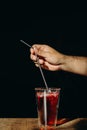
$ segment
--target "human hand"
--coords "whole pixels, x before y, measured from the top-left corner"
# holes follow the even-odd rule
[[[57,51],[51,47],[47,45],[45,45],[35,44],[35,46],[34,44],[30,50],[30,54],[31,52],[30,56],[31,60],[33,60],[34,61],[36,66],[38,66],[37,59],[38,56],[39,60],[38,61],[42,68],[53,71],[59,70],[63,69],[61,68],[64,56],[64,55]]]

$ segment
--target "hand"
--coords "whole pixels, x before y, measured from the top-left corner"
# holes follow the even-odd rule
[[[62,62],[64,60],[62,60],[64,57],[64,55],[60,53],[51,47],[47,45],[45,45],[35,44],[35,46],[34,44],[30,50],[30,54],[31,52],[30,56],[31,60],[33,60],[34,61],[36,66],[38,66],[37,59],[38,56],[39,60],[39,64],[40,64],[42,68],[53,71],[59,70],[63,69],[61,68]]]
[[[30,50],[31,54],[30,55],[31,60],[33,60],[34,61],[36,66],[38,66],[37,60],[37,56],[39,59],[38,61],[42,68],[53,71],[60,70],[66,71],[74,73],[83,75],[87,76],[87,57],[77,56],[73,56],[65,55],[57,51],[51,47],[47,45],[43,45],[37,44],[35,46],[34,44]]]

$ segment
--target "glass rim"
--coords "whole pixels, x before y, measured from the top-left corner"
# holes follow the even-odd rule
[[[37,87],[34,89],[38,91],[42,90],[43,91],[44,90],[48,90],[45,88]],[[60,88],[52,87],[50,88],[47,89],[51,90],[57,90],[58,91],[62,89]]]

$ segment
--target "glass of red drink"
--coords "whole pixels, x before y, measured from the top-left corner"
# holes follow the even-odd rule
[[[49,126],[53,127],[53,126],[55,127],[56,125],[58,113],[59,102],[60,94],[60,88],[49,88],[49,90],[47,90],[43,88],[35,88],[37,104],[38,118],[39,126],[42,127],[49,127]]]

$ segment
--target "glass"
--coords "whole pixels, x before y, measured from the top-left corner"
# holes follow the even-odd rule
[[[60,88],[49,88],[49,91],[45,90],[47,89],[41,88],[35,88],[36,96],[37,107],[38,117],[38,121],[40,129],[42,126],[43,128],[46,127],[44,128],[49,127],[55,127],[57,122],[57,118],[59,105],[60,93]]]

